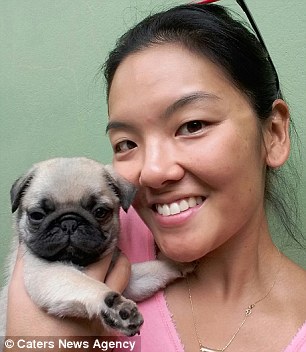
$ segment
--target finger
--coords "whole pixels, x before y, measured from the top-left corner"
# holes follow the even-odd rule
[[[107,275],[105,282],[109,288],[110,287],[114,291],[122,293],[127,286],[130,278],[131,272],[131,265],[127,257],[122,253],[121,252],[112,269]]]
[[[106,274],[109,268],[112,259],[113,253],[110,253],[105,257],[100,260],[99,261],[87,266],[85,271],[87,275],[99,281],[104,282],[105,280]]]

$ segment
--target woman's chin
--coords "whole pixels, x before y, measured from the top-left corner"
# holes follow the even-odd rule
[[[203,251],[194,250],[190,250],[186,249],[186,247],[173,248],[173,246],[167,247],[161,246],[159,247],[164,256],[176,262],[185,263],[189,263],[198,260],[204,256],[207,252]]]

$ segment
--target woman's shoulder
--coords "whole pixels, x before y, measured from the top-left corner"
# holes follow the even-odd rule
[[[283,310],[287,308],[288,320],[294,332],[292,340],[284,352],[301,352],[306,351],[306,294],[305,296],[306,288],[306,270],[289,259],[286,258],[282,277],[284,281],[283,303],[284,305]]]
[[[287,306],[289,312],[291,317],[295,317],[295,324],[297,328],[301,327],[305,323],[306,319],[306,294],[305,296],[306,288],[306,270],[285,256],[283,260],[283,265],[280,274],[280,285],[281,289],[280,292],[282,296],[282,300]]]
[[[306,269],[300,265],[299,265],[291,259],[285,256],[284,255],[283,262],[283,263],[281,271],[281,277],[285,280],[286,286],[291,294],[296,294],[303,293],[303,299],[305,299],[306,298],[305,294],[306,286]],[[305,250],[305,254],[304,254],[306,257],[306,248]],[[294,291],[291,289],[294,288]]]

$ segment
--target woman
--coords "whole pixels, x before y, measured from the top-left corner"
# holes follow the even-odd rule
[[[142,332],[142,351],[254,351],[269,352],[306,350],[304,342],[306,311],[304,296],[306,285],[305,271],[286,258],[274,245],[271,239],[266,213],[266,201],[271,194],[271,174],[287,161],[290,148],[288,107],[282,99],[276,72],[265,48],[243,25],[235,20],[220,6],[199,4],[180,6],[147,18],[121,38],[105,64],[105,72],[108,88],[109,122],[107,128],[114,153],[113,163],[116,170],[140,188],[133,206],[152,233],[158,250],[173,261],[197,263],[196,270],[185,279],[177,281],[150,299],[140,304],[145,320]],[[16,264],[15,276],[10,288],[8,335],[69,335],[103,334],[96,322],[65,320],[60,322],[38,310],[29,300],[22,286],[22,260]],[[131,261],[149,260],[156,254],[151,234],[133,210],[122,221],[123,234],[121,246]],[[114,289],[122,291],[125,287],[129,269],[128,261],[123,255],[109,276],[105,279],[109,258],[89,269],[88,274],[105,281]],[[31,319],[30,328],[25,324]]]

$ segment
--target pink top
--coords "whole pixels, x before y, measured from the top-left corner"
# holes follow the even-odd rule
[[[141,330],[141,352],[184,352],[184,348],[178,335],[165,299],[163,292],[159,292],[147,300],[138,304],[140,310],[144,317],[144,324]],[[153,237],[150,231],[138,216],[134,209],[130,208],[127,215],[123,211],[121,214],[121,236],[119,245],[122,250],[128,257],[132,263],[155,259],[154,242]],[[283,352],[306,352],[306,321],[296,335],[290,344]]]

